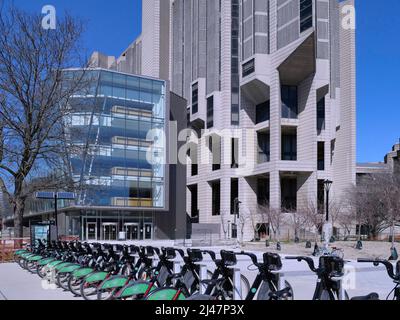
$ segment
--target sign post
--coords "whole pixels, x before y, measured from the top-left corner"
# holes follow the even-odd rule
[[[54,217],[56,229],[56,234],[58,240],[58,223],[57,219],[58,215],[58,200],[73,200],[76,198],[76,194],[71,192],[37,192],[35,196],[37,200],[38,199],[49,200],[54,200]]]

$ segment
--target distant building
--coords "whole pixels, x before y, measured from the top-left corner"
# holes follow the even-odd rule
[[[377,162],[357,163],[357,183],[359,183],[364,176],[367,175],[381,173],[386,173],[391,172],[400,174],[400,143],[393,146],[391,151],[386,154],[383,162]]]
[[[118,240],[120,232],[124,232],[128,240],[181,239],[186,238],[185,189],[186,173],[185,166],[180,164],[169,164],[166,158],[170,147],[170,120],[177,122],[177,131],[186,128],[186,101],[168,91],[168,81],[142,76],[134,75],[106,69],[93,69],[87,72],[97,79],[92,91],[87,94],[71,96],[69,102],[72,111],[67,118],[66,139],[70,145],[79,146],[82,151],[69,154],[72,179],[78,184],[76,201],[58,201],[59,211],[58,219],[59,235],[78,236],[83,240]],[[53,201],[31,199],[27,205],[25,217],[25,226],[36,222],[52,220],[54,216],[54,206]],[[67,72],[81,72],[79,69]],[[12,217],[8,222],[12,224]],[[150,130],[154,133],[149,136]]]
[[[271,228],[260,213],[258,205],[268,203],[270,209],[294,213],[312,203],[324,204],[324,180],[333,180],[331,197],[340,201],[347,188],[356,183],[356,78],[355,31],[342,27],[342,8],[347,5],[354,6],[354,1],[320,0],[240,0],[219,1],[197,0],[174,0],[172,6],[173,18],[171,90],[188,100],[188,119],[191,127],[199,133],[204,130],[199,139],[190,149],[187,184],[187,211],[202,225],[218,224],[222,234],[230,235],[237,224],[235,204],[239,203],[240,216],[249,216],[244,223],[243,240],[250,240],[257,236],[264,238]],[[232,138],[227,142],[221,130],[231,130]],[[254,228],[260,230],[256,236]]]

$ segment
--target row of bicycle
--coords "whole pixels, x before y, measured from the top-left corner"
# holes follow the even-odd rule
[[[255,300],[294,300],[293,287],[281,276],[282,262],[281,257],[277,254],[265,252],[260,260],[254,253],[246,252],[220,251],[219,256],[212,250],[190,249],[184,250],[176,248],[158,248],[150,246],[119,245],[73,242],[57,242],[43,243],[39,240],[34,246],[16,252],[14,258],[19,265],[30,272],[38,274],[42,279],[87,300]],[[340,279],[344,274],[344,260],[336,256],[328,255],[320,257],[318,268],[314,264],[314,260],[309,257],[286,257],[286,259],[305,261],[318,278],[313,300],[326,300],[349,299],[347,292],[342,288]],[[381,263],[386,267],[389,277],[395,282],[395,287],[389,295],[393,295],[393,299],[400,300],[400,262],[398,262],[395,271],[393,264],[385,260],[359,259],[359,262],[373,263],[376,267]],[[248,269],[258,272],[251,286],[249,281],[236,267],[239,256],[247,257],[250,264]],[[353,297],[352,300],[376,300],[380,297],[375,293],[360,297]],[[213,266],[204,262],[208,258]]]

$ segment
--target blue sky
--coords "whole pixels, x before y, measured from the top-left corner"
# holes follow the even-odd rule
[[[359,162],[374,161],[382,161],[384,156],[400,137],[400,100],[398,96],[400,92],[399,86],[400,62],[400,0],[373,1],[369,0],[357,0],[357,128],[357,157]],[[79,16],[87,21],[87,27],[84,42],[89,54],[95,50],[117,56],[141,33],[141,0],[28,0],[13,0],[17,6],[28,10],[40,12],[43,5],[48,4],[53,4],[60,13],[67,9],[71,14]]]

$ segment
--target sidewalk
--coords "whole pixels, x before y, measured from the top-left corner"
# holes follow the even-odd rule
[[[42,285],[41,280],[38,276],[30,273],[22,269],[15,263],[8,263],[4,264],[0,264],[0,300],[81,300],[81,298],[74,298],[71,293],[62,291],[61,289],[51,290],[53,289],[44,289]]]

